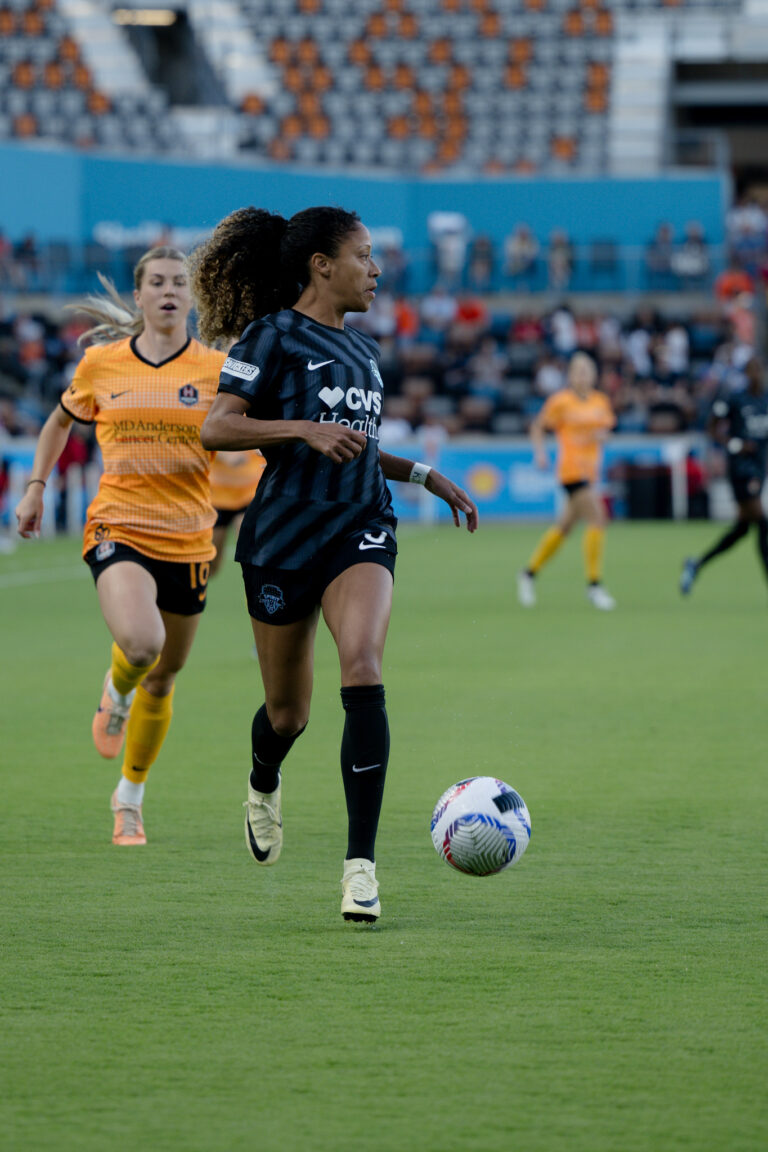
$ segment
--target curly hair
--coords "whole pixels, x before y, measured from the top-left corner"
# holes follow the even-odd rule
[[[320,252],[332,258],[345,238],[361,222],[356,213],[335,207],[321,206],[303,210],[287,220],[281,215],[252,207],[240,209],[225,217],[191,257],[191,285],[197,308],[199,333],[205,342],[214,344],[237,338],[252,321],[295,304],[309,281],[309,262],[313,254]]]
[[[78,340],[79,344],[88,343],[101,344],[139,335],[144,330],[144,318],[141,311],[131,306],[121,297],[112,281],[100,272],[96,274],[106,295],[89,294],[80,304],[66,305],[67,309],[84,314],[97,321],[93,327],[82,333]],[[158,246],[147,251],[141,256],[133,270],[134,287],[138,291],[141,287],[148,263],[157,259],[172,259],[186,265],[186,256],[178,249],[167,246]]]

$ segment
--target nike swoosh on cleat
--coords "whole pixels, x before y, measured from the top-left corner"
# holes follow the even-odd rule
[[[263,862],[268,858],[270,849],[265,851],[259,848],[256,842],[251,829],[250,824],[248,824],[248,834],[250,847],[253,854],[258,861]]]
[[[314,371],[322,367],[335,362],[335,359],[330,359],[323,362],[314,363],[310,360],[307,365],[307,370]]]
[[[354,899],[354,903],[360,907],[369,908],[375,906],[378,902],[378,897],[365,901]]]
[[[352,766],[352,771],[356,773],[364,772],[370,770],[380,767],[382,765],[380,763],[359,767],[355,765]]]

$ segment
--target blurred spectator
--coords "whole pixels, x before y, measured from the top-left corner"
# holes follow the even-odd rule
[[[537,362],[534,378],[534,390],[536,394],[545,398],[565,387],[566,377],[566,362],[549,351]]]
[[[685,230],[685,239],[681,246],[673,251],[672,262],[672,270],[682,283],[683,287],[689,289],[701,286],[705,281],[709,273],[710,262],[708,250],[702,227],[697,221],[687,223]]]
[[[660,223],[646,250],[645,260],[649,288],[671,288],[672,280],[672,259],[674,251],[673,232],[671,225],[667,223]]]
[[[68,474],[74,465],[83,469],[90,459],[92,441],[88,434],[89,428],[75,422],[72,426],[69,437],[56,466],[54,477],[56,491],[55,522],[58,531],[65,531],[67,524],[67,492]],[[81,480],[84,497],[85,495],[85,479],[84,474]]]
[[[457,309],[457,301],[444,286],[438,283],[429,294],[422,299],[421,306],[421,319],[428,330],[434,333],[444,333],[453,322]]]
[[[630,326],[625,338],[625,352],[634,377],[643,380],[651,377],[653,368],[652,352],[653,334],[653,319],[648,315],[638,315]]]
[[[754,282],[750,274],[742,269],[730,267],[721,272],[716,279],[714,289],[716,297],[723,301],[728,301],[743,293],[752,293],[755,287]]]
[[[401,247],[395,244],[388,244],[381,251],[376,253],[377,260],[382,270],[379,283],[388,291],[396,296],[400,296],[407,290],[408,266],[407,258]]]
[[[550,290],[559,291],[569,286],[573,268],[573,247],[567,233],[560,228],[551,233],[547,256],[548,280]]]
[[[494,251],[492,239],[487,235],[483,234],[476,237],[470,246],[468,279],[470,287],[476,292],[489,292],[492,287],[494,271]]]
[[[684,326],[678,322],[672,322],[661,337],[655,342],[655,370],[656,378],[663,382],[674,383],[682,377],[687,377],[690,368],[689,351],[690,343],[688,334]]]
[[[753,198],[746,196],[739,200],[729,212],[726,218],[726,226],[729,260],[736,268],[743,269],[752,275],[756,274],[768,255],[768,216],[762,206]]]
[[[427,221],[428,230],[433,247],[437,282],[448,291],[455,291],[463,284],[469,238],[469,225],[465,215],[456,212],[434,211],[429,214]]]
[[[506,239],[504,245],[504,271],[507,278],[515,282],[514,287],[527,289],[532,286],[535,277],[540,245],[526,224],[520,223]]]
[[[578,349],[578,338],[576,321],[572,311],[566,304],[562,304],[553,311],[548,320],[548,324],[551,346],[556,355],[568,359]]]
[[[20,280],[20,286],[27,290],[37,285],[40,266],[40,258],[36,239],[33,233],[29,232],[14,246],[13,258]]]
[[[480,340],[479,349],[467,360],[468,390],[471,395],[488,397],[497,403],[503,394],[504,382],[508,366],[507,357],[499,348],[495,339],[487,335]]]

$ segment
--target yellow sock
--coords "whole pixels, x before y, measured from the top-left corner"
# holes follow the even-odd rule
[[[137,688],[126,731],[125,755],[122,771],[123,776],[134,783],[143,783],[164,742],[172,717],[172,703],[174,690],[164,697],[152,696],[140,684]]]
[[[560,547],[564,539],[564,535],[559,527],[555,526],[547,530],[537,546],[529,562],[527,570],[532,574],[536,574],[541,567],[555,554]]]
[[[134,666],[127,659],[117,643],[113,642],[111,652],[111,675],[112,683],[117,692],[123,695],[128,695],[144,678],[160,659],[159,655],[149,666]]]
[[[590,584],[601,582],[604,539],[604,529],[592,526],[586,529],[583,540],[583,549],[587,579]]]

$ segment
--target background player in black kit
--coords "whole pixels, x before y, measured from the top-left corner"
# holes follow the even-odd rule
[[[745,367],[748,384],[745,390],[713,403],[711,425],[715,436],[727,448],[729,478],[739,511],[737,520],[708,552],[699,557],[685,560],[680,581],[680,590],[685,596],[689,593],[702,567],[715,557],[727,551],[747,534],[751,525],[756,525],[759,553],[765,574],[768,579],[768,524],[761,498],[766,469],[766,455],[768,448],[768,396],[766,392],[763,366],[757,358],[752,358]]]
[[[377,345],[369,336],[344,326],[344,314],[369,310],[380,271],[372,256],[370,235],[354,212],[317,206],[287,219],[255,208],[239,210],[223,220],[193,260],[193,289],[197,299],[201,337],[210,343],[242,335],[224,364],[219,389],[201,434],[208,449],[260,448],[268,464],[240,532],[235,558],[241,563],[266,698],[252,722],[252,764],[246,806],[246,844],[258,864],[274,864],[282,848],[280,765],[308,722],[312,689],[314,642],[320,610],[338,648],[345,722],[340,755],[350,829],[342,882],[342,915],[349,920],[375,923],[380,911],[373,855],[389,751],[389,733],[381,671],[392,600],[396,524],[386,480],[419,482],[450,505],[457,527],[463,512],[470,532],[477,527],[477,509],[466,493],[434,469],[379,451],[378,432],[383,397]]]

